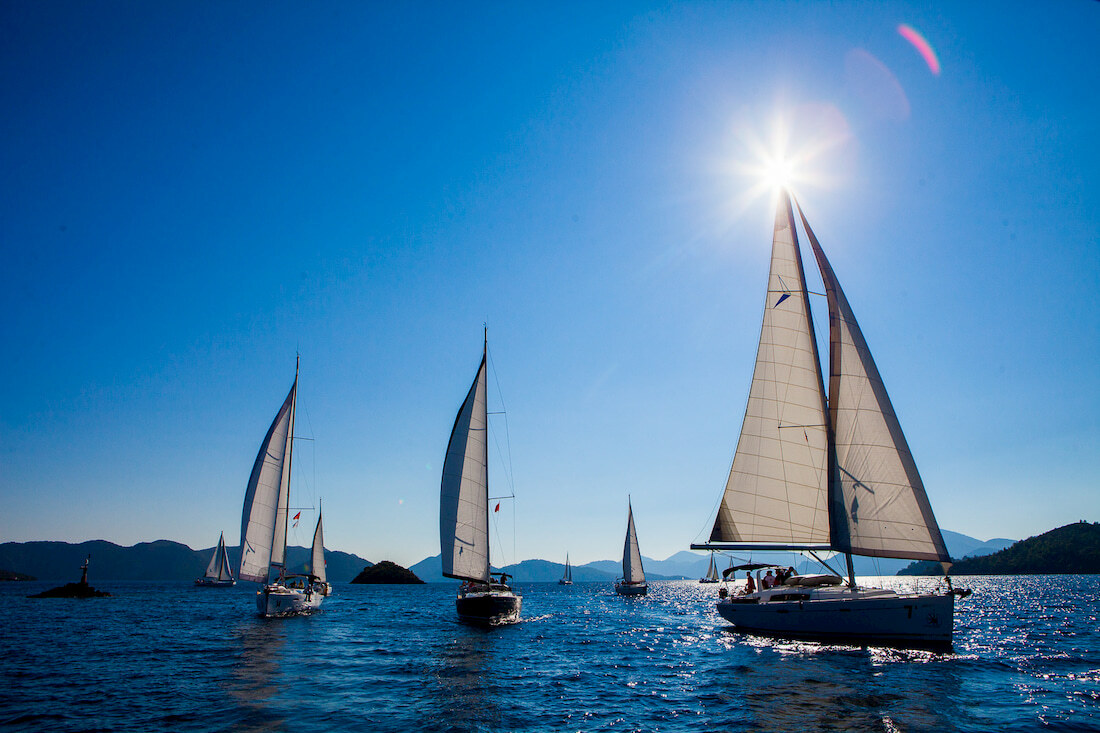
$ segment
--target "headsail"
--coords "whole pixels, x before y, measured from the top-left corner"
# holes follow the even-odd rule
[[[632,509],[628,502],[628,526],[624,545],[623,564],[623,580],[629,583],[646,581],[636,532],[632,513]]]
[[[827,498],[827,423],[824,391],[790,198],[784,190],[780,196],[774,224],[771,264],[756,362],[741,432],[727,484],[710,537],[710,543],[768,543],[786,546],[823,546],[830,540]]]
[[[310,574],[314,576],[322,582],[327,582],[326,569],[326,564],[324,554],[324,544],[321,512],[319,507],[318,514],[318,519],[313,539],[310,566]]]
[[[824,281],[830,316],[830,361],[829,408],[836,456],[831,456],[830,509],[832,520],[831,543],[834,549],[860,555],[951,562],[916,466],[876,366],[850,306],[828,260],[799,207],[799,213]]]
[[[483,350],[483,357],[472,385],[456,417],[446,452],[441,483],[440,522],[440,537],[443,574],[448,577],[489,582],[487,431],[486,392],[486,358]]]
[[[285,547],[286,512],[288,499],[297,380],[297,373],[295,381],[262,442],[249,480],[242,512],[240,579],[264,583],[269,580],[269,566],[283,566]]]

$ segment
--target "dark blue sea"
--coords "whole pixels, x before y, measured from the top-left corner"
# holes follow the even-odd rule
[[[1100,730],[1100,576],[958,578],[976,592],[957,605],[954,653],[780,642],[732,633],[714,610],[715,587],[684,581],[652,583],[649,597],[628,600],[614,595],[610,584],[517,584],[524,599],[522,623],[487,631],[457,623],[451,586],[338,586],[318,615],[267,621],[254,616],[253,586],[202,590],[183,583],[92,583],[114,597],[87,601],[25,598],[57,583],[1,583],[4,611],[0,623],[0,728],[33,731],[589,731],[1067,731]],[[886,578],[882,584],[909,589],[918,580]]]

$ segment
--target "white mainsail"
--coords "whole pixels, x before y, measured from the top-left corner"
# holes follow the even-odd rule
[[[628,502],[628,526],[624,546],[623,563],[623,579],[628,583],[645,582],[645,576],[636,532],[632,513],[632,509]]]
[[[564,573],[563,580],[567,581],[571,581],[571,566],[570,566],[568,554],[567,555]]]
[[[218,545],[206,569],[204,577],[214,580],[224,581],[233,579],[232,571],[228,557],[224,537],[224,533],[221,532]]]
[[[486,582],[490,580],[488,520],[487,416],[486,407],[486,350],[472,385],[456,417],[448,445],[441,479],[440,538],[443,575],[448,577]]]
[[[833,527],[832,546],[839,551],[868,556],[951,561],[925,491],[924,486],[880,375],[851,308],[829,262],[799,206],[799,214],[822,275],[828,301],[830,320],[830,366],[829,397],[830,419],[834,434],[835,456],[831,493]]]
[[[318,513],[318,519],[313,539],[310,566],[310,574],[314,576],[321,582],[327,582],[326,568],[326,564],[324,556],[324,543],[321,511],[319,506]]]
[[[829,542],[827,435],[827,420],[821,373],[790,199],[783,193],[776,212],[769,279],[757,356],[742,428],[727,484],[710,538],[710,542],[824,546]]]
[[[282,567],[284,563],[285,540],[297,381],[297,373],[295,381],[269,429],[258,453],[249,481],[243,506],[241,536],[242,553],[238,577],[243,580],[265,583],[269,580],[271,566]]]

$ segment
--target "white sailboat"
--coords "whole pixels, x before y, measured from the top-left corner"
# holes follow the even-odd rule
[[[793,576],[782,585],[720,600],[716,610],[739,630],[800,638],[839,639],[939,646],[952,642],[954,593],[904,593],[857,586],[851,555],[938,560],[947,566],[951,561],[912,457],[871,354],[840,285],[801,209],[799,214],[823,279],[828,303],[830,327],[830,380],[826,399],[791,200],[785,190],[780,194],[774,228],[770,273],[755,369],[736,453],[709,541],[691,545],[692,549],[802,551],[820,560],[816,552],[843,552],[847,562],[847,584],[838,576]]]
[[[489,524],[486,377],[487,331],[482,359],[471,387],[456,416],[446,453],[441,481],[440,510],[440,536],[443,576],[463,580],[456,601],[457,614],[462,621],[492,625],[518,620],[523,600],[511,590],[503,573],[496,580],[490,570],[488,528]]]
[[[714,557],[714,553],[711,553],[707,572],[705,576],[699,580],[699,583],[707,584],[710,583],[719,583],[719,576]]]
[[[562,578],[558,581],[560,585],[572,585],[573,583],[571,573],[571,568],[569,560],[568,553],[567,555],[565,565],[564,573]]]
[[[330,596],[332,591],[331,586],[327,581],[326,563],[324,555],[324,545],[321,508],[319,501],[318,512],[318,519],[314,534],[311,550],[311,556],[308,577],[315,590],[319,591],[323,596]]]
[[[203,576],[195,580],[195,585],[205,587],[231,587],[235,585],[235,581],[230,564],[224,539],[224,533],[221,533],[217,547],[214,552]]]
[[[240,579],[263,584],[256,597],[258,613],[264,616],[282,616],[312,611],[320,606],[328,587],[323,581],[318,583],[312,579],[318,567],[323,571],[323,537],[320,515],[314,539],[314,554],[312,573],[304,575],[287,573],[285,560],[289,507],[290,478],[292,465],[298,367],[292,387],[261,444],[247,487],[242,513]],[[316,560],[317,542],[321,542],[321,560],[319,566]]]
[[[632,509],[628,499],[628,523],[624,546],[623,561],[623,577],[615,582],[615,589],[618,594],[626,596],[646,595],[648,590],[632,513]]]

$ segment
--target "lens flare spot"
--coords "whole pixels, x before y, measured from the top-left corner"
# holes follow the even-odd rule
[[[940,63],[935,52],[925,38],[917,31],[911,27],[905,24],[898,25],[898,33],[912,45],[920,54],[934,75],[939,75],[941,68]]]

